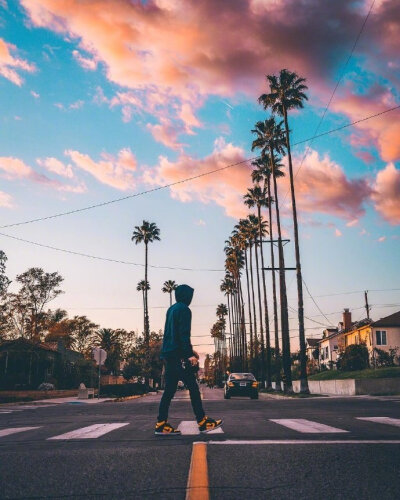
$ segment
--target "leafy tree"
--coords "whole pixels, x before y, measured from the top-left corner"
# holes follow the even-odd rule
[[[121,333],[119,330],[115,330],[108,328],[101,328],[95,332],[94,339],[94,345],[103,348],[107,353],[107,358],[104,364],[105,368],[113,374],[117,374],[120,369],[120,363],[122,360],[122,352]]]
[[[369,359],[368,350],[365,344],[353,344],[346,347],[343,353],[340,357],[337,363],[338,369],[345,371],[351,371],[362,370],[367,368],[369,364]]]
[[[7,291],[8,287],[11,282],[5,273],[6,271],[6,263],[8,259],[4,251],[0,250],[0,297],[2,297]]]
[[[63,293],[59,286],[62,282],[63,278],[58,272],[48,273],[40,268],[31,268],[16,277],[16,281],[22,285],[18,293],[18,301],[23,308],[27,308],[31,311],[30,318],[26,317],[26,325],[29,331],[29,338],[39,340],[44,324],[44,320],[43,311],[45,306],[51,301]]]

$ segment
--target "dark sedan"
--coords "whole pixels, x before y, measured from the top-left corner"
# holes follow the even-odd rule
[[[233,396],[247,396],[253,399],[258,399],[258,383],[255,378],[253,374],[249,373],[231,373],[228,378],[225,384],[224,393],[224,398],[229,399]]]

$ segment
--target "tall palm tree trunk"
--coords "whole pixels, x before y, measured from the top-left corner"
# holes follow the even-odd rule
[[[170,297],[170,308],[172,305],[172,289],[169,293]]]
[[[263,246],[262,242],[263,234],[262,236],[261,213],[261,207],[259,203],[257,205],[258,214],[259,230],[260,247],[261,267],[261,274],[263,286],[264,316],[265,314],[265,329],[266,351],[266,360],[265,357],[265,352],[263,357],[262,362],[265,366],[266,361],[266,380],[267,384],[266,389],[272,389],[271,378],[271,355],[270,338],[269,315],[268,306],[266,285],[264,263]]]
[[[254,359],[256,356],[256,349],[257,325],[256,304],[255,298],[254,287],[253,263],[252,252],[252,250],[253,246],[251,243],[249,248],[250,254],[250,277],[251,281],[252,303],[253,309],[254,323],[254,327],[253,346],[252,355]]]
[[[248,309],[249,318],[250,336],[250,344],[249,348],[250,360],[252,356],[253,344],[253,334],[252,315],[251,311],[250,290],[250,285],[248,267],[247,249],[246,248],[244,254],[245,258],[245,262],[246,280],[247,287]]]
[[[265,384],[265,365],[263,361],[265,360],[264,332],[263,327],[262,310],[260,281],[259,272],[259,261],[257,248],[258,246],[257,242],[255,242],[255,247],[256,269],[257,282],[258,298],[259,313],[260,331],[260,336],[261,356],[262,360],[261,369],[261,379],[263,388]]]
[[[148,350],[149,348],[149,324],[148,303],[148,292],[147,288],[148,278],[148,245],[146,242],[145,247],[145,327],[144,325],[145,331],[145,343]]]
[[[273,303],[274,326],[275,342],[275,352],[276,374],[276,389],[280,389],[281,381],[280,371],[281,367],[280,353],[279,338],[279,333],[277,305],[276,286],[275,264],[275,260],[273,240],[273,229],[272,214],[271,191],[271,184],[270,186],[271,177],[269,177],[267,182],[267,186],[269,202],[268,206],[269,212],[269,217],[270,225],[269,230],[271,243],[270,243],[272,275]]]
[[[242,365],[243,371],[248,371],[247,362],[247,335],[245,321],[245,312],[243,296],[240,276],[239,278],[239,289],[241,301],[241,324],[242,358]]]
[[[305,336],[304,319],[304,310],[302,278],[300,255],[298,229],[297,212],[294,185],[294,180],[292,163],[290,142],[288,120],[286,107],[283,106],[284,121],[286,133],[286,144],[288,156],[291,198],[293,215],[294,235],[295,249],[296,271],[298,298],[298,311],[299,333],[300,355],[300,393],[309,393],[309,390],[307,376],[307,362]]]
[[[292,386],[291,367],[290,348],[289,327],[288,310],[287,295],[285,271],[285,262],[282,241],[278,192],[275,170],[275,163],[272,148],[270,148],[270,152],[272,172],[274,187],[274,191],[276,214],[278,237],[279,261],[280,291],[281,319],[282,342],[283,367],[285,376],[284,385],[285,392],[293,392]]]

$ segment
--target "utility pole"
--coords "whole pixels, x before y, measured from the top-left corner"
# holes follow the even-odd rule
[[[370,307],[368,301],[368,291],[366,291],[364,292],[365,300],[365,306],[367,317],[367,319],[370,319]]]

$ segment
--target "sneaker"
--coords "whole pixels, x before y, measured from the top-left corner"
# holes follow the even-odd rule
[[[198,424],[200,432],[205,433],[209,432],[218,428],[222,426],[223,422],[223,420],[221,419],[215,420],[206,416],[198,423]]]
[[[156,422],[155,433],[155,435],[159,435],[176,436],[181,435],[181,431],[178,430],[174,428],[166,421]]]

